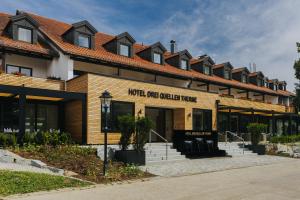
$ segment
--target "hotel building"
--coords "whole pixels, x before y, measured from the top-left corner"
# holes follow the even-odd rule
[[[268,124],[269,133],[284,134],[298,133],[300,129],[300,123],[292,105],[294,94],[286,90],[286,82],[277,80],[272,77],[267,78],[262,72],[252,72],[244,67],[234,67],[229,62],[217,64],[207,55],[192,57],[188,50],[176,51],[176,41],[171,41],[169,51],[159,42],[148,45],[136,43],[135,39],[127,32],[116,35],[110,35],[100,32],[87,21],[70,24],[29,13],[17,11],[15,15],[0,13],[0,131],[17,131],[22,136],[26,132],[54,129],[60,129],[69,132],[76,141],[83,144],[103,144],[101,103],[99,97],[105,90],[109,91],[114,98],[109,111],[110,118],[109,123],[110,132],[108,138],[110,144],[118,144],[120,136],[117,124],[117,117],[123,115],[146,116],[152,119],[155,125],[154,130],[171,142],[173,133],[177,130],[191,130],[203,132],[217,131],[222,132],[228,130],[239,133],[243,133],[247,131],[245,127],[250,122],[263,122]]]

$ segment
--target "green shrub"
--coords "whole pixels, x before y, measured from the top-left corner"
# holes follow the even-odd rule
[[[261,133],[265,133],[267,129],[267,125],[266,124],[258,123],[251,123],[247,125],[247,129],[249,133],[250,131],[251,137],[251,141],[252,145],[257,145],[260,141],[261,137]]]
[[[149,133],[153,126],[153,123],[150,118],[144,117],[140,118],[139,117],[136,121],[136,134],[134,138],[134,149],[138,151],[143,151],[144,149],[145,144],[146,144],[148,139]]]
[[[65,132],[62,132],[60,135],[60,144],[64,145],[73,144],[74,143],[72,139],[70,134]]]
[[[17,138],[15,133],[0,133],[0,146],[6,148],[4,147],[8,147],[10,146],[15,147],[17,144]]]
[[[135,119],[134,117],[129,115],[124,115],[126,116],[120,116],[118,119],[118,124],[121,134],[121,136],[119,144],[120,145],[122,150],[126,150],[128,147],[130,143],[131,138],[135,130]]]
[[[17,145],[17,137],[15,133],[9,133],[11,134],[7,134],[7,146],[16,147]]]
[[[35,144],[36,142],[36,137],[37,133],[35,132],[26,132],[24,135],[24,136],[23,140],[24,144]]]
[[[6,147],[7,145],[7,137],[5,133],[0,133],[0,146],[2,147]]]
[[[271,143],[291,143],[300,142],[300,134],[296,134],[298,135],[285,135],[277,136],[273,136],[270,140]]]
[[[40,132],[37,132],[35,140],[36,144],[41,145],[48,145],[50,141],[50,136],[51,138],[50,132],[38,131]]]

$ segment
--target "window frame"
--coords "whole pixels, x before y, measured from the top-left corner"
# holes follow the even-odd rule
[[[230,80],[231,79],[230,70],[228,69],[224,69],[224,79]],[[228,77],[226,77],[226,73],[228,73]]]
[[[211,75],[211,71],[210,66],[206,65],[203,65],[203,74],[207,75]],[[206,69],[208,69],[208,73],[206,73]]]
[[[157,52],[153,52],[153,63],[157,64],[162,64],[163,63],[162,60],[162,54]],[[159,62],[155,62],[155,55],[159,55],[160,59],[160,62],[158,63]]]
[[[180,68],[183,70],[188,70],[188,60],[186,59],[180,59]],[[183,68],[182,63],[185,62],[186,64],[186,68]]]
[[[246,74],[242,74],[241,78],[241,82],[244,83],[248,83],[247,76]]]
[[[115,115],[115,113],[113,109],[113,105],[117,103],[126,104],[126,105],[130,105],[132,106],[132,110],[131,110],[133,118],[135,115],[135,102],[119,101],[112,100],[111,103],[107,113],[109,117],[108,122],[108,128],[109,128],[108,132],[115,133],[117,133],[121,131],[117,129],[117,124],[113,124],[114,122],[113,117],[111,116]],[[101,118],[101,132],[104,132],[104,119],[103,115],[104,113],[102,109],[102,104],[100,104]]]
[[[33,44],[33,29],[29,27],[22,26],[18,25],[20,26],[17,26],[17,40],[20,41],[25,42],[31,44]],[[20,27],[22,29],[29,30],[31,33],[31,41],[29,42],[30,41],[20,40],[19,35],[19,31]]]
[[[119,46],[119,55],[126,57],[129,57],[127,58],[131,57],[131,45],[123,43],[120,43]],[[121,54],[121,46],[125,46],[128,47],[128,55],[125,55]]]
[[[21,69],[26,69],[30,70],[30,77],[32,77],[33,71],[33,69],[28,67],[19,66],[10,64],[6,64],[5,71],[7,74],[11,74],[13,73],[8,73],[7,71],[8,67],[11,67],[9,66],[13,67],[17,67],[18,68],[18,72],[21,73]],[[29,76],[27,75],[26,75],[24,76]]]
[[[78,33],[77,37],[78,45],[79,47],[91,49],[91,35],[85,33],[79,32]],[[88,47],[80,45],[79,41],[81,40],[79,40],[80,36],[86,36],[84,37],[88,38]]]
[[[212,110],[208,109],[193,108],[192,111],[192,125],[193,131],[211,132],[212,130]],[[194,112],[196,111],[201,111],[202,113],[202,130],[198,129],[195,128],[195,121],[194,117],[195,113]],[[210,117],[209,121],[205,121],[205,118],[208,113]],[[208,124],[209,128],[205,127],[205,125],[206,125]]]

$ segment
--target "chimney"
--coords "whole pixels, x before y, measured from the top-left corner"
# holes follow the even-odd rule
[[[176,41],[175,40],[171,40],[170,43],[170,50],[172,54],[174,54],[176,50],[175,51],[176,47]]]

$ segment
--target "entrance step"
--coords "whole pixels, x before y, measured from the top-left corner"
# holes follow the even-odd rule
[[[234,156],[251,156],[251,155],[255,156],[256,155],[257,157],[257,154],[245,148],[243,150],[242,143],[238,142],[218,142],[218,146],[220,150],[225,150],[227,154],[227,155]]]
[[[184,160],[187,158],[179,152],[177,150],[172,148],[173,144],[172,143],[168,143],[167,150],[167,157],[166,154],[166,143],[149,143],[145,145],[146,157],[146,163],[162,162],[171,161]]]

